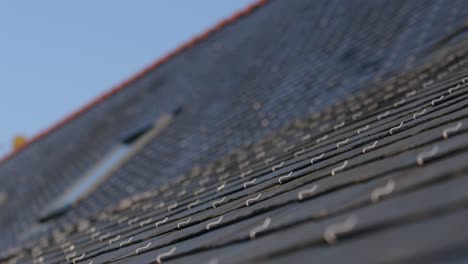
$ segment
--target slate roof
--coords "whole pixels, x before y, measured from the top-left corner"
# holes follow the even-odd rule
[[[26,148],[4,160],[0,166],[0,191],[8,195],[1,206],[0,226],[2,255],[4,263],[152,263],[156,262],[181,263],[315,262],[338,263],[453,262],[466,260],[466,213],[467,107],[466,89],[468,85],[467,49],[465,36],[468,7],[466,1],[274,1],[257,3],[156,64],[36,140]],[[131,131],[166,114],[175,113],[173,122],[98,188],[60,217],[40,224],[37,220],[43,209]]]

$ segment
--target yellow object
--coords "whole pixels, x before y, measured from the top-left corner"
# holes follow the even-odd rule
[[[17,135],[16,137],[15,135],[13,142],[13,146],[15,150],[19,149],[25,146],[26,145],[26,141],[27,141],[25,137],[21,135]]]

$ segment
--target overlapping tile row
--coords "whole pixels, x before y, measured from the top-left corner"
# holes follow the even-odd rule
[[[397,261],[448,260],[465,260],[467,205],[466,186],[468,182],[468,66],[467,49],[460,45],[429,59],[419,67],[361,91],[343,101],[305,119],[297,120],[253,144],[240,148],[208,165],[195,167],[188,173],[160,187],[123,200],[114,208],[88,218],[75,219],[75,223],[55,230],[52,236],[30,241],[30,246],[5,259],[5,263],[230,263],[301,261],[369,263],[374,262],[393,263]]]

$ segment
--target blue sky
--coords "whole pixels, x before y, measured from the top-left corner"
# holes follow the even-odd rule
[[[179,0],[156,1],[146,0],[133,1],[123,0],[91,0],[69,1],[58,0],[40,1],[0,1],[0,156],[9,151],[11,140],[15,134],[22,134],[30,138],[89,101],[133,74],[182,43],[246,6],[254,0],[199,0],[195,1]]]

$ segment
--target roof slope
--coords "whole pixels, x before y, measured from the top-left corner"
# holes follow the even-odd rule
[[[15,256],[30,260],[43,257],[47,263],[61,263],[65,261],[117,261],[143,263],[167,256],[179,261],[232,263],[248,261],[269,261],[292,257],[299,261],[304,257],[339,258],[372,244],[389,243],[393,234],[406,234],[403,229],[418,221],[414,229],[461,221],[465,209],[460,204],[465,198],[456,186],[462,186],[466,169],[461,161],[466,158],[465,114],[466,52],[462,45],[446,49],[445,44],[461,43],[459,38],[446,38],[451,32],[462,27],[467,13],[466,3],[453,1],[442,10],[440,2],[412,1],[294,1],[272,1],[256,12],[223,29],[147,74],[124,90],[101,102],[4,163],[0,168],[0,186],[10,197],[0,221],[5,237],[1,244],[8,247],[14,242],[38,248],[41,253],[25,252]],[[26,236],[21,232],[35,225],[38,212],[119,141],[125,132],[176,109],[182,109],[171,125],[87,198],[59,219]],[[68,224],[98,212],[121,199],[144,191],[152,191],[133,205],[94,216],[76,226]],[[389,257],[408,258],[429,254],[435,245],[428,243],[407,253],[399,251]],[[420,201],[449,189],[453,190],[449,196],[421,205]],[[324,242],[333,243],[342,232],[347,243],[338,247],[324,248]],[[413,236],[411,242],[421,242],[438,232]],[[54,230],[56,237],[36,242],[35,238]],[[378,259],[373,254],[363,254],[361,261]],[[54,244],[65,245],[64,252]]]

